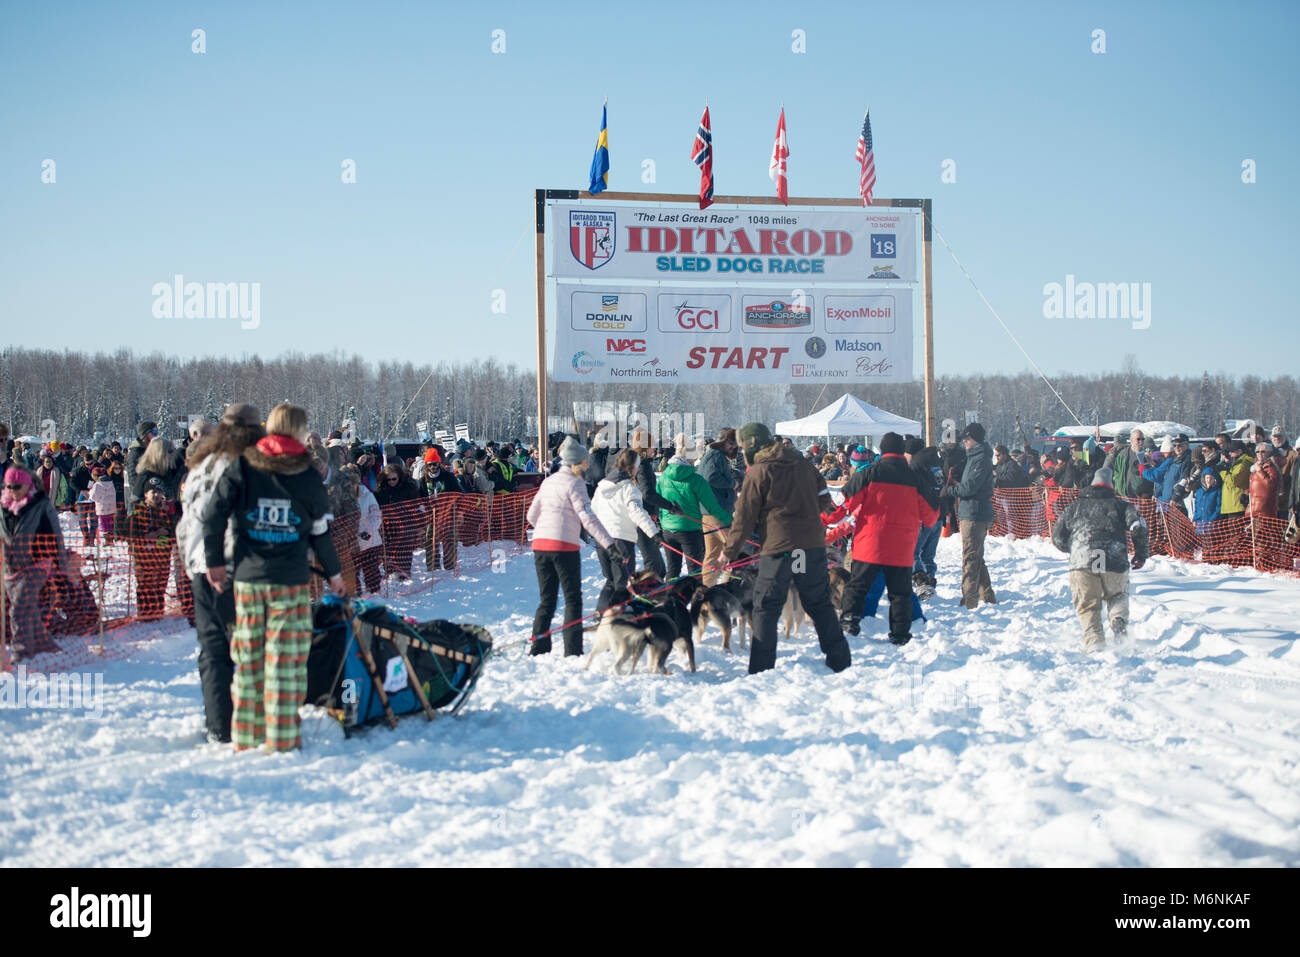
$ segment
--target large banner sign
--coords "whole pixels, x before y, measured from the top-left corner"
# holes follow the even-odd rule
[[[919,210],[908,208],[871,207],[852,212],[755,207],[740,210],[621,206],[559,201],[551,206],[552,274],[556,277],[621,281],[642,279],[675,282],[700,279],[715,282],[759,280],[871,283],[917,281],[916,244]]]
[[[912,287],[794,288],[772,286],[654,286],[600,285],[559,282],[557,286],[556,342],[553,374],[556,381],[730,383],[907,382],[912,380]],[[600,236],[589,245],[583,236],[578,242],[580,250],[599,249]]]

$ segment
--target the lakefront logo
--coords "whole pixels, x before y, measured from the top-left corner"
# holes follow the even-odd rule
[[[51,709],[82,710],[97,717],[103,717],[103,673],[80,673],[28,674],[26,666],[19,663],[12,673],[0,673],[0,709]]]
[[[131,928],[134,937],[149,937],[151,930],[151,894],[82,894],[75,885],[68,894],[54,895],[50,901],[51,906],[50,925],[54,928]]]
[[[1044,285],[1043,317],[1051,319],[1130,319],[1133,329],[1147,329],[1151,321],[1151,282],[1109,283],[1076,282],[1073,274],[1067,274],[1064,285],[1052,281]]]
[[[154,297],[152,312],[155,318],[216,319],[238,319],[243,330],[257,329],[260,324],[260,282],[186,282],[182,274],[176,274],[171,282],[159,282],[152,285],[151,293]]]

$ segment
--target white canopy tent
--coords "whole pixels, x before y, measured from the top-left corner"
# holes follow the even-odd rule
[[[825,436],[853,436],[860,435],[878,438],[891,431],[901,434],[922,435],[922,426],[919,421],[907,419],[873,406],[853,396],[845,394],[831,404],[800,419],[777,422],[774,431],[778,435]]]

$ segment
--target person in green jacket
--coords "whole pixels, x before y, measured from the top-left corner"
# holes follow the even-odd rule
[[[1222,484],[1222,492],[1220,517],[1244,516],[1246,508],[1245,496],[1249,487],[1250,469],[1254,462],[1253,457],[1245,451],[1243,442],[1233,440],[1228,446],[1227,452],[1228,462],[1219,464],[1218,469]]]
[[[656,493],[681,508],[680,516],[665,509],[659,512],[659,522],[667,552],[667,570],[670,581],[682,573],[682,552],[692,559],[685,573],[696,574],[702,569],[705,550],[702,513],[706,511],[723,525],[730,525],[732,514],[720,505],[708,481],[698,474],[695,467],[684,455],[684,436],[678,436],[678,451],[656,482]]]

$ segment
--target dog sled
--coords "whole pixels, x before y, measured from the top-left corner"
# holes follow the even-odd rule
[[[313,607],[313,643],[308,658],[307,702],[323,708],[340,721],[346,734],[383,721],[396,728],[397,717],[422,712],[431,722],[440,708],[455,716],[463,708],[475,686],[492,646],[490,634],[483,627],[440,620],[413,623],[399,616],[379,602],[350,602],[328,594]]]

